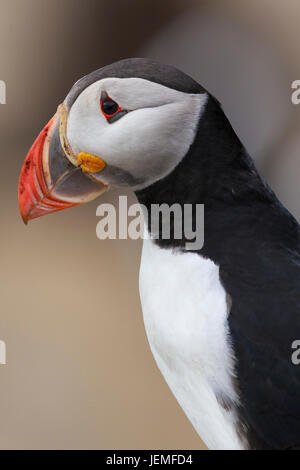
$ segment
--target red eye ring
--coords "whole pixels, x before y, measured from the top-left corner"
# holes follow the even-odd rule
[[[117,102],[116,102],[106,93],[104,93],[101,97],[100,103],[101,107],[101,110],[106,119],[110,122],[120,113],[124,114],[127,111],[125,111],[119,106]]]

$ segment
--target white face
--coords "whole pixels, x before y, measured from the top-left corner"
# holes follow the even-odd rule
[[[120,185],[128,184],[134,189],[140,189],[147,186],[169,174],[185,156],[194,139],[200,116],[207,100],[207,94],[190,94],[177,91],[153,82],[138,78],[106,78],[93,83],[82,92],[70,109],[68,120],[67,135],[74,153],[86,152],[100,157],[105,160],[107,167],[98,176],[105,184]],[[105,93],[123,109],[128,112],[114,122],[109,123],[101,109],[101,98]]]

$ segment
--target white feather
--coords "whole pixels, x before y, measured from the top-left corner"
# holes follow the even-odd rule
[[[219,279],[219,268],[211,261],[193,253],[184,253],[167,249],[161,249],[148,237],[144,241],[140,274],[140,292],[145,325],[150,345],[157,364],[173,393],[200,436],[210,449],[243,449],[244,445],[237,434],[237,417],[233,408],[227,411],[216,398],[221,397],[236,405],[238,400],[233,384],[234,359],[229,339],[227,322],[228,310],[225,291]]]

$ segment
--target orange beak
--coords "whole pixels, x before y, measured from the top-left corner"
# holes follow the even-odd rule
[[[32,219],[78,205],[94,199],[108,189],[93,173],[103,169],[105,165],[102,159],[82,152],[78,157],[71,155],[72,151],[67,141],[66,134],[66,126],[62,125],[62,113],[58,112],[43,129],[29,151],[22,168],[19,180],[19,205],[22,218],[25,223]]]

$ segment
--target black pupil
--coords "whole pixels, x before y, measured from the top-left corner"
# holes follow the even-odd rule
[[[119,107],[117,103],[112,100],[108,99],[102,103],[102,108],[105,114],[110,115],[111,115],[115,114],[118,110]]]

